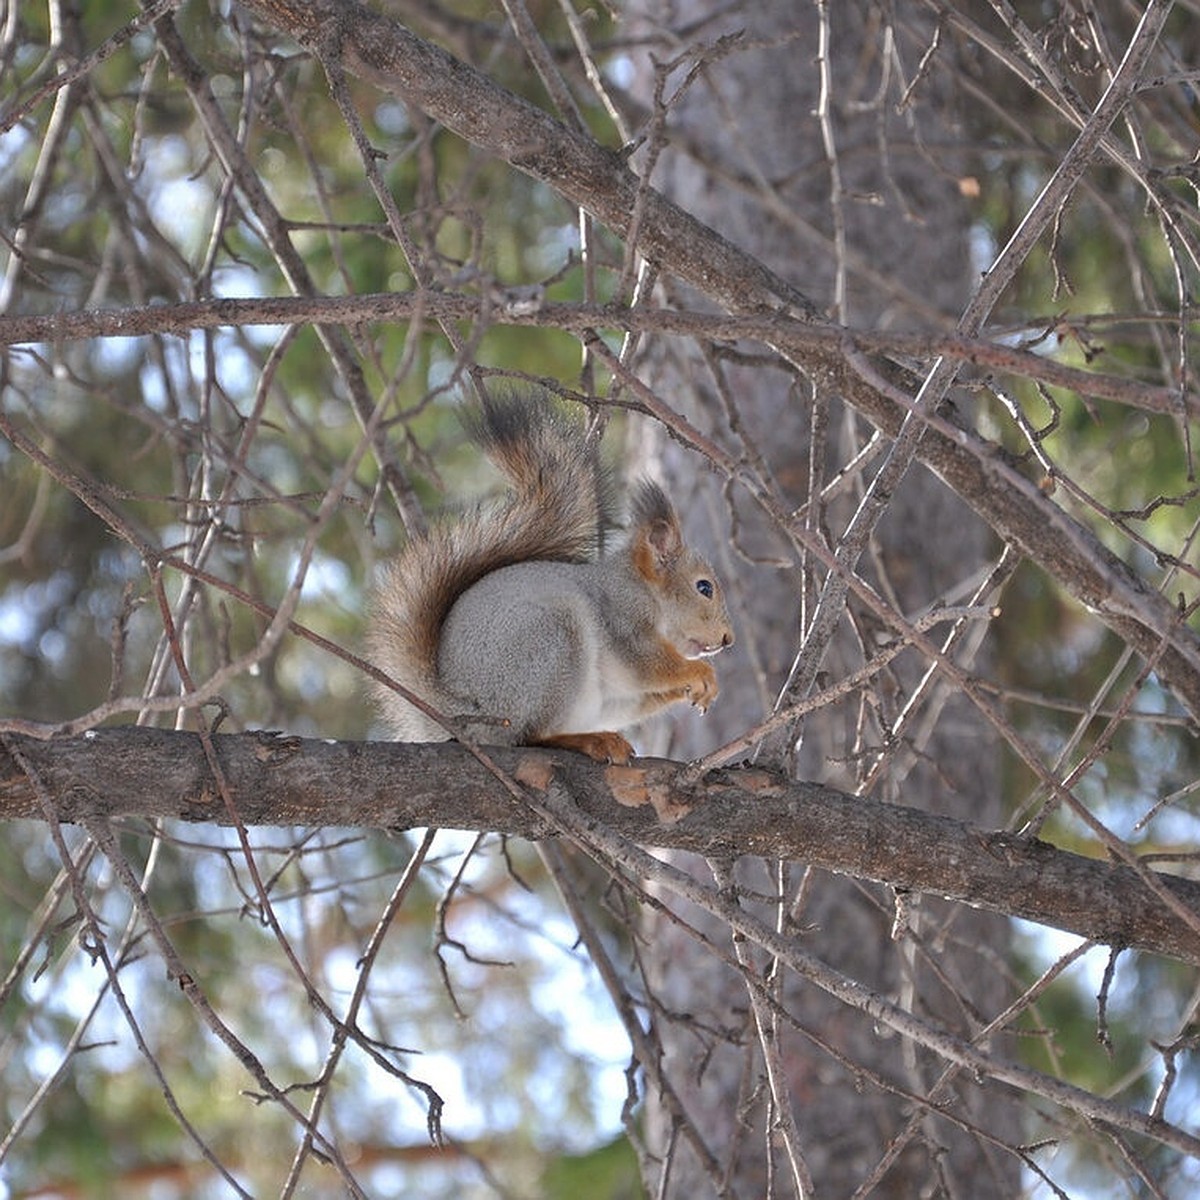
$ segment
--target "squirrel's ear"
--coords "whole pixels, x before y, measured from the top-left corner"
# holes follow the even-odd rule
[[[646,528],[646,539],[659,561],[664,563],[669,562],[678,556],[683,546],[682,535],[673,512],[669,518],[657,518]]]
[[[631,513],[633,528],[631,538],[633,558],[639,573],[648,579],[655,579],[683,552],[683,539],[676,513],[662,489],[646,480],[635,490]]]
[[[677,523],[672,519],[656,519],[647,523],[639,524],[634,530],[631,545],[631,552],[634,565],[639,574],[648,581],[659,583],[668,574],[683,551],[682,537]]]

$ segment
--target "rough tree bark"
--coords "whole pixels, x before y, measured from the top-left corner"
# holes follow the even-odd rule
[[[716,18],[708,0],[650,6],[647,27],[703,29],[705,44],[736,38],[670,110],[669,129],[688,152],[665,155],[653,182],[717,230],[814,296],[830,297],[834,319],[851,325],[890,327],[951,321],[967,298],[967,212],[950,185],[953,162],[940,174],[901,147],[908,135],[892,95],[872,104],[870,93],[887,74],[870,5],[801,6],[782,0]],[[941,1172],[950,1192],[1007,1198],[1018,1189],[1019,1163],[951,1122],[926,1117],[917,1136],[898,1141],[913,1115],[906,1099],[863,1084],[864,1069],[928,1095],[943,1067],[848,1014],[834,1001],[794,978],[780,985],[779,1000],[814,1037],[780,1035],[786,1087],[816,1195],[849,1195],[876,1171],[876,1195],[917,1196]],[[805,869],[803,853],[796,862],[737,874],[748,894],[769,894],[783,884],[791,928],[804,929],[803,945],[838,970],[969,1035],[965,1012],[988,1015],[1002,1009],[1008,992],[1002,965],[1010,935],[1002,922],[925,903],[912,915],[906,941],[892,941],[888,895]],[[676,1077],[696,1080],[687,1095],[706,1141],[719,1152],[733,1195],[765,1194],[779,1100],[772,1101],[742,980],[704,955],[673,921],[649,912],[646,931],[657,1003],[690,1019],[658,1022]],[[797,509],[860,449],[868,434],[842,407],[847,381],[816,368],[804,383],[729,364],[722,372],[742,426]],[[917,467],[889,503],[866,574],[910,613],[963,584],[991,547],[986,530],[936,478]],[[873,790],[890,801],[912,788],[920,807],[1000,824],[996,742],[962,696],[934,697],[925,734],[892,753]],[[806,572],[754,573],[745,636],[760,671],[729,678],[703,739],[733,737],[766,692],[772,699],[782,686],[824,575],[810,565]],[[796,774],[860,791],[861,711],[844,704],[805,716],[791,767]],[[694,398],[688,416],[707,430],[725,423],[701,362],[689,362],[654,343],[652,383],[661,395]],[[670,1195],[701,1194],[714,1183],[698,1159],[675,1147],[671,1114],[651,1104],[649,1126],[653,1147],[670,1168]],[[1019,1141],[1017,1115],[1002,1099],[961,1079],[952,1089],[955,1111],[1001,1140]],[[819,666],[834,678],[846,677],[862,659],[861,614],[838,633]],[[950,143],[955,131],[934,74],[917,108],[924,137]],[[667,454],[673,493],[697,492],[683,507],[691,514],[719,512],[683,455]],[[771,537],[742,505],[738,547],[756,558],[771,555]],[[820,511],[835,550],[858,496]],[[899,703],[883,695],[865,712],[886,728],[896,721]],[[924,667],[910,658],[889,681],[907,695]],[[672,754],[691,755],[705,746],[696,733],[671,745]],[[947,950],[930,957],[927,944],[947,929]],[[739,578],[747,570],[729,553],[724,570]],[[908,42],[899,57],[915,65],[917,49]],[[725,1041],[698,1034],[703,1028],[729,1031]],[[813,451],[813,405],[821,415]],[[786,218],[767,204],[770,189]]]
[[[638,846],[683,850],[720,859],[742,855],[801,860],[838,874],[905,888],[1043,924],[1115,947],[1141,949],[1200,964],[1200,883],[1085,857],[1025,838],[893,803],[848,794],[757,768],[717,769],[693,780],[689,769],[669,760],[639,759],[628,767],[603,767],[571,753],[488,747],[482,760],[459,746],[335,742],[262,733],[215,735],[211,760],[200,734],[124,726],[47,739],[0,732],[0,820],[56,820],[68,823],[136,818],[269,826],[340,826],[400,830],[436,825],[536,839],[563,831],[504,787],[496,771],[544,796],[551,782],[562,788],[579,816],[601,823]],[[1193,924],[1176,919],[1180,909],[1193,914]]]

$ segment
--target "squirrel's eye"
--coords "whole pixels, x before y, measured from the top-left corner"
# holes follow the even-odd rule
[[[698,592],[706,598],[712,598],[714,591],[713,583],[707,579],[698,579],[695,585]]]

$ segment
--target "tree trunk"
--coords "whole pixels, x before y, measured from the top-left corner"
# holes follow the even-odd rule
[[[858,327],[951,324],[967,295],[968,221],[955,187],[953,162],[936,171],[914,146],[914,130],[895,108],[906,81],[893,77],[881,96],[883,14],[870,5],[832,6],[827,55],[830,114],[842,194],[833,198],[844,229],[843,282],[836,280],[837,234],[831,212],[831,170],[820,121],[819,7],[765,2],[716,22],[705,0],[652,5],[648,28],[701,29],[705,45],[743,29],[742,41],[707,65],[668,116],[670,145],[652,179],[657,186],[814,298],[835,298],[830,315]],[[933,1092],[944,1066],[802,982],[788,976],[774,993],[789,1015],[778,1032],[782,1062],[800,1143],[817,1195],[848,1195],[870,1178],[871,1194],[913,1198],[941,1185],[950,1194],[1009,1197],[1018,1189],[1019,1161],[987,1140],[1019,1141],[1015,1109],[958,1076],[945,1092]],[[744,862],[736,880],[747,894],[782,892],[788,926],[806,950],[884,995],[969,1037],[1005,1003],[1005,922],[926,901],[914,906],[901,941],[892,940],[893,898],[886,888],[859,885],[794,863]],[[677,921],[650,910],[644,929],[667,1070],[709,1147],[717,1148],[730,1195],[761,1196],[785,1168],[778,1123],[742,977],[714,960]],[[866,768],[926,666],[910,655],[881,680],[886,688],[807,715],[789,756],[795,775],[873,794],[941,812],[1001,824],[995,744],[967,702],[936,687],[869,783]],[[762,559],[789,556],[740,501],[736,537],[709,518],[722,508],[715,486],[669,445],[663,462],[699,541],[713,543],[744,614],[732,662],[722,663],[722,695],[703,726],[694,722],[668,746],[671,756],[692,755],[732,737],[763,711],[782,687],[823,579],[796,563],[771,574]],[[808,498],[812,469],[820,488],[861,449],[871,431],[845,411],[819,378],[807,382],[726,361],[718,368],[742,426],[798,509]],[[992,541],[982,524],[924,469],[909,470],[858,569],[910,614],[960,587],[984,561]],[[656,354],[651,365],[656,392],[684,405],[694,422],[726,439],[728,425],[707,364]],[[678,1140],[670,1113],[648,1096],[648,1140],[659,1164],[669,1163],[668,1196],[709,1195],[713,1175]],[[870,656],[877,631],[863,614],[849,612],[821,664],[822,680],[843,678]],[[928,143],[954,134],[933,74],[918,93],[916,118]],[[949,1102],[951,1117],[973,1123],[986,1137],[930,1114],[910,1125],[919,1110],[903,1093]],[[863,489],[820,512],[835,547]],[[911,78],[921,51],[909,27],[897,31],[899,58]],[[728,931],[704,924],[706,935],[728,949]],[[811,450],[816,410],[820,451]],[[654,80],[639,80],[648,102]]]

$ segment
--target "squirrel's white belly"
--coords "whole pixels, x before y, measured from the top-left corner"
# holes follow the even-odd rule
[[[633,672],[622,663],[601,654],[602,647],[589,638],[585,647],[588,668],[581,672],[579,686],[562,717],[559,733],[583,733],[601,730],[619,730],[635,722],[640,714],[641,688]]]

